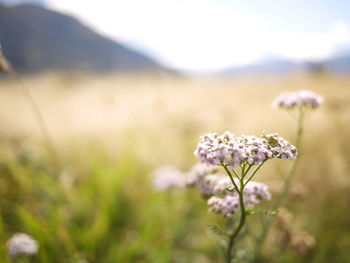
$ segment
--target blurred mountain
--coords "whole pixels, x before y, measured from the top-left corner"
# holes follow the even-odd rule
[[[344,55],[346,56],[337,57],[324,62],[324,66],[326,70],[333,72],[340,73],[350,73],[350,55]]]
[[[307,61],[299,62],[295,62],[285,59],[274,58],[270,59],[266,59],[259,62],[255,64],[245,66],[237,67],[233,67],[223,71],[222,74],[225,75],[260,74],[269,74],[273,75],[278,74],[282,74],[300,72],[320,72],[345,73],[350,73],[350,55],[346,56],[341,56],[337,57],[327,60],[319,62],[313,62]]]
[[[293,71],[300,71],[304,69],[304,64],[302,63],[293,62],[288,60],[276,58],[268,58],[270,59],[265,59],[255,64],[244,66],[238,67],[234,67],[224,71],[224,75],[239,74],[237,75],[244,74],[278,74],[285,73]]]
[[[7,7],[0,4],[0,42],[6,55],[15,68],[21,72],[64,71],[111,72],[160,71],[166,70],[152,59],[138,52],[128,48],[96,33],[72,17],[46,9],[37,5],[24,4],[12,7]]]
[[[38,5],[42,5],[42,7],[45,3],[45,0],[0,0],[0,4],[3,4],[1,3],[8,5],[17,5],[23,3],[27,3],[27,4],[29,3]]]

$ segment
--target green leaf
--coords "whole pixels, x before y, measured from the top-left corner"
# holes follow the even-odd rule
[[[249,214],[259,214],[272,215],[276,215],[278,212],[278,210],[268,210],[256,209],[253,207],[249,207],[248,209],[247,207],[246,213]]]

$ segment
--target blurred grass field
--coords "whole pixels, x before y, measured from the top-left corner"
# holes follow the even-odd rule
[[[309,233],[317,240],[314,249],[302,254],[288,245],[281,245],[282,232],[276,224],[264,248],[265,262],[349,262],[350,236],[350,179],[350,144],[348,137],[350,130],[350,79],[323,74],[267,77],[208,78],[204,79],[156,76],[61,76],[49,75],[25,78],[25,82],[35,97],[49,130],[60,160],[59,168],[54,165],[42,139],[42,135],[28,102],[16,82],[2,79],[0,85],[0,262],[11,262],[6,253],[6,241],[14,232],[24,232],[33,236],[41,246],[35,262],[155,262],[198,263],[223,262],[217,237],[208,230],[208,225],[223,224],[225,220],[208,212],[206,203],[195,190],[181,190],[166,192],[157,192],[152,189],[150,173],[159,166],[171,164],[187,170],[197,162],[192,154],[202,133],[228,130],[236,134],[259,134],[263,131],[278,133],[292,142],[295,138],[296,123],[286,111],[271,109],[271,100],[281,92],[306,89],[319,93],[325,98],[325,104],[307,115],[302,151],[303,159],[285,206],[292,213],[291,226],[295,235],[304,231]],[[287,170],[290,164],[274,161],[265,166],[256,180],[267,183],[276,194],[282,182],[277,170]],[[260,218],[256,217],[249,219],[253,225]]]

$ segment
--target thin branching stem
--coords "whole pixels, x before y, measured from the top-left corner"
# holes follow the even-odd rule
[[[244,184],[245,187],[249,182],[255,175],[257,172],[262,166],[265,162],[265,161],[263,162],[257,167],[246,181]],[[249,171],[248,169],[247,173]]]
[[[227,252],[227,263],[231,263],[232,257],[232,250],[234,246],[236,238],[242,229],[245,223],[246,219],[246,213],[245,209],[243,191],[244,193],[244,188],[243,179],[241,179],[240,184],[240,188],[238,194],[239,194],[240,210],[240,220],[238,225],[235,231],[229,236],[229,240]]]
[[[298,123],[296,135],[296,140],[295,145],[298,151],[298,158],[294,162],[285,179],[282,189],[275,202],[273,206],[273,210],[277,210],[280,207],[288,192],[293,179],[295,175],[300,162],[301,156],[301,142],[304,130],[304,126],[305,108],[300,106],[299,110]],[[267,237],[270,227],[274,221],[274,217],[265,217],[262,224],[262,228],[260,234],[256,240],[254,250],[254,254],[253,252],[254,257],[252,262],[257,263],[259,262],[261,255],[261,249],[264,242]]]
[[[222,165],[228,174],[230,178],[232,183],[237,191],[239,196],[240,210],[240,219],[238,224],[234,232],[230,235],[229,236],[227,252],[226,259],[227,259],[227,263],[231,263],[233,257],[232,252],[235,242],[235,241],[237,237],[241,231],[245,223],[246,219],[246,213],[244,201],[244,189],[246,185],[244,182],[244,178],[248,173],[250,169],[253,165],[249,164],[249,166],[246,170],[245,168],[248,164],[244,163],[243,165],[242,163],[241,169],[242,173],[240,177],[238,177],[240,182],[239,187],[237,185],[233,178],[233,177],[230,171],[227,166],[228,165],[222,164]],[[250,179],[252,178],[263,164],[263,162],[253,173]]]
[[[249,166],[245,172],[245,175],[248,174],[249,170],[253,167],[253,164],[249,164]]]
[[[241,175],[240,177],[234,169],[231,169],[234,175],[239,179],[241,178]]]
[[[231,172],[230,171],[227,165],[222,163],[221,164],[221,165],[225,170],[229,176],[232,183],[233,184],[236,191],[239,192],[239,188],[235,181],[234,180],[234,179]],[[233,168],[232,171],[234,172]]]

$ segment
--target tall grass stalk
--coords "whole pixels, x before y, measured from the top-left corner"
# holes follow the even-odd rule
[[[297,127],[296,134],[295,145],[298,150],[298,158],[295,160],[286,177],[282,188],[274,203],[272,210],[278,210],[285,198],[289,190],[294,177],[297,171],[302,155],[301,144],[304,131],[304,126],[305,108],[300,106],[297,119]],[[260,234],[257,238],[256,241],[253,254],[253,258],[252,262],[257,263],[260,261],[261,256],[261,252],[262,246],[268,235],[270,228],[274,221],[275,217],[268,216],[264,218]]]
[[[37,103],[30,91],[30,90],[26,85],[18,72],[14,68],[8,60],[2,51],[1,44],[0,47],[0,70],[4,71],[13,77],[18,83],[25,97],[28,101],[31,109],[36,119],[46,144],[47,149],[53,161],[55,168],[59,170],[61,166],[59,158],[55,147],[50,135],[49,130],[45,122],[42,112],[41,112]]]

